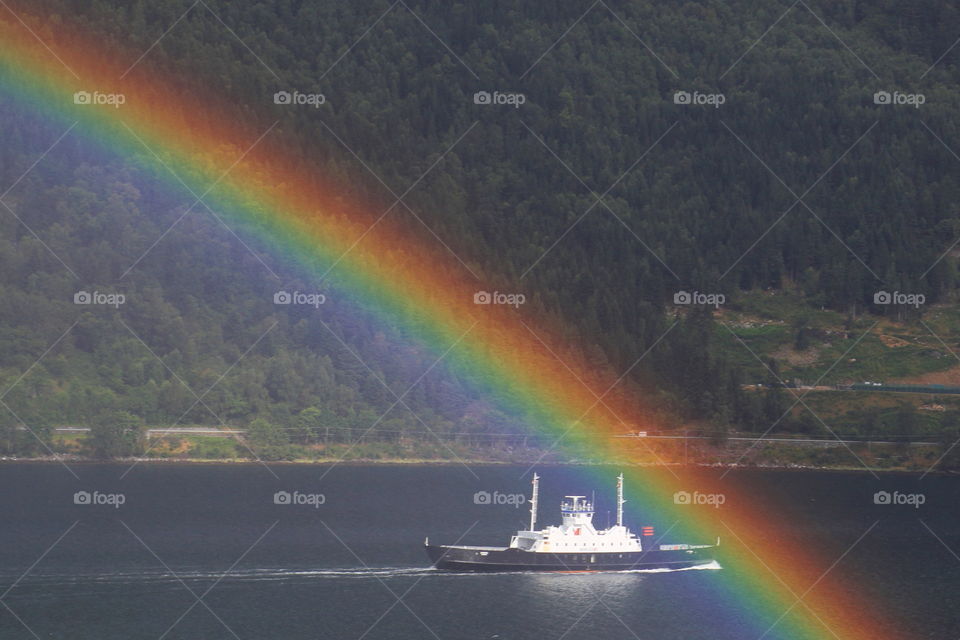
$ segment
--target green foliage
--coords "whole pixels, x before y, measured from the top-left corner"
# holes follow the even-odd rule
[[[89,447],[95,457],[107,459],[142,454],[146,445],[146,431],[140,418],[124,411],[111,411],[98,416],[90,425]]]
[[[744,394],[744,382],[772,381],[758,361],[707,310],[676,313],[671,296],[678,289],[724,292],[731,301],[755,292],[748,310],[781,323],[735,330],[749,347],[764,355],[783,342],[809,352],[820,314],[801,327],[783,321],[812,309],[857,323],[879,288],[924,293],[929,303],[952,300],[957,282],[955,260],[941,257],[960,230],[960,183],[954,159],[925,128],[957,141],[957,50],[946,56],[960,28],[960,11],[943,0],[901,11],[899,3],[808,3],[838,37],[829,37],[818,17],[798,9],[779,22],[782,6],[745,0],[722,3],[635,3],[587,12],[577,3],[417,2],[395,8],[354,48],[356,37],[390,6],[380,0],[341,3],[209,1],[210,6],[257,55],[203,11],[186,12],[180,2],[37,0],[32,11],[79,21],[105,42],[121,41],[150,54],[143,62],[180,78],[172,99],[210,95],[237,105],[236,121],[260,132],[275,119],[289,151],[343,192],[338,196],[388,207],[393,199],[367,170],[401,191],[432,170],[404,199],[431,231],[398,206],[391,213],[433,247],[438,237],[495,289],[523,287],[533,314],[560,321],[587,361],[628,374],[624,381],[667,425],[694,420],[762,432],[782,416],[790,400],[781,389]],[[371,440],[395,447],[408,434],[522,432],[529,426],[476,400],[465,383],[432,366],[437,355],[346,309],[274,307],[275,272],[289,289],[323,290],[248,228],[235,228],[242,243],[199,205],[184,216],[194,197],[162,188],[134,162],[104,157],[69,135],[4,199],[31,227],[0,215],[0,384],[17,384],[4,400],[44,440],[53,424],[91,425],[98,455],[128,455],[139,448],[129,415],[151,424],[249,425],[252,448],[282,459],[296,446],[345,444],[369,428]],[[63,130],[38,123],[34,113],[2,103],[0,184],[14,184]],[[841,361],[830,375],[869,379],[873,367],[904,375],[928,369],[911,346],[891,354],[869,337],[857,362]],[[926,77],[923,115],[871,104],[877,83],[850,50],[894,79]],[[71,304],[77,289],[111,288],[121,280],[128,301],[119,312]],[[275,108],[275,90],[324,91],[329,101],[321,110]],[[528,101],[520,110],[473,103],[477,88],[524,91]],[[728,101],[718,110],[672,104],[678,90],[723,91]],[[39,445],[29,433],[0,421],[0,449],[35,450]],[[783,428],[815,434],[820,426],[787,416]],[[822,359],[839,358],[849,343],[838,338],[823,348]],[[397,393],[416,385],[399,406],[380,380]],[[440,161],[440,155],[476,121],[476,127]],[[423,30],[427,23],[465,64]],[[204,444],[230,458],[233,444]],[[778,294],[789,285],[803,294],[788,300]],[[799,194],[814,185],[801,206],[783,185]],[[63,26],[54,18],[47,27],[53,41]],[[749,49],[774,21],[778,24],[753,50]],[[614,185],[600,206],[594,197]]]

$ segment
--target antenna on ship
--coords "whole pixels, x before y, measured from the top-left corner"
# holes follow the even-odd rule
[[[617,527],[623,527],[623,504],[626,502],[623,498],[623,475],[621,472],[617,479]]]
[[[535,530],[537,515],[537,507],[539,491],[539,476],[534,472],[532,482],[532,495],[530,503],[531,504],[530,511],[530,525],[529,530],[534,531]]]

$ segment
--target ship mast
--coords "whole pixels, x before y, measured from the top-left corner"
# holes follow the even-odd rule
[[[622,473],[617,477],[617,526],[619,527],[623,526],[623,504],[626,502],[623,498],[623,475]]]
[[[537,508],[539,489],[539,476],[534,472],[532,482],[532,495],[530,503],[530,525],[529,530],[533,531],[535,530],[537,515]]]

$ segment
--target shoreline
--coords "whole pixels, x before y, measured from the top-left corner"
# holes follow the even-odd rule
[[[335,458],[264,461],[242,458],[230,459],[180,458],[134,458],[99,459],[72,455],[68,456],[50,456],[22,457],[0,456],[0,465],[15,464],[62,464],[67,463],[80,465],[129,464],[146,464],[152,466],[172,465],[211,466],[255,466],[259,465],[296,466],[393,466],[503,466],[529,464],[529,461],[506,461],[469,459],[453,460],[420,459],[412,458],[339,460]],[[914,469],[883,469],[848,466],[823,466],[801,465],[698,463],[685,465],[681,463],[665,464],[657,463],[593,462],[550,462],[538,462],[537,467],[597,467],[612,466],[630,468],[648,468],[665,467],[678,468],[691,467],[699,470],[710,469],[722,469],[756,471],[862,473],[893,475],[932,475],[948,477],[960,475],[953,471]]]

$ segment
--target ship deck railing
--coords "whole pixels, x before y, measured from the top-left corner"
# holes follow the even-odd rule
[[[459,545],[440,545],[449,548],[463,549],[470,550],[495,551],[505,551],[509,547],[481,546]]]

